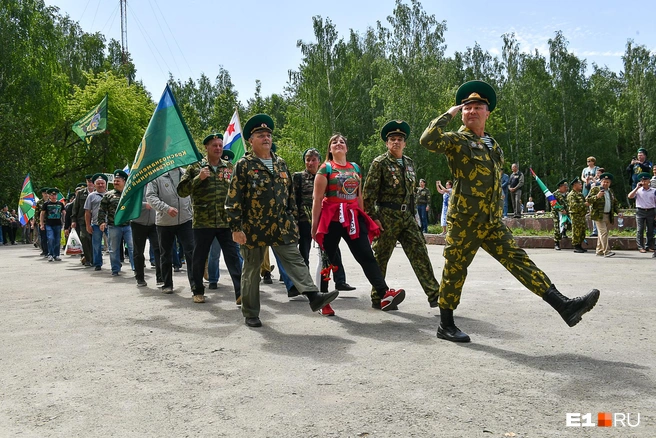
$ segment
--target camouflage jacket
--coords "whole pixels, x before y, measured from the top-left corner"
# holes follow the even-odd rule
[[[380,211],[381,203],[390,203],[399,205],[406,204],[406,210],[414,214],[414,202],[416,179],[415,169],[413,160],[406,156],[402,155],[403,167],[396,160],[389,151],[374,159],[367,175],[363,189],[364,210],[374,220],[380,220]]]
[[[11,221],[10,220],[11,214],[9,211],[5,212],[4,211],[0,211],[0,225],[5,226],[9,226]]]
[[[201,161],[191,165],[187,168],[178,185],[177,192],[180,197],[191,196],[193,213],[193,228],[229,228],[227,213],[225,209],[225,204],[234,168],[232,162],[220,160],[215,172],[209,164],[205,156]],[[204,180],[200,179],[199,175],[202,168],[208,166],[211,175]]]
[[[590,215],[591,219],[597,221],[601,221],[603,218],[605,203],[605,196],[600,198],[596,197],[601,189],[601,186],[594,186],[590,191],[586,199],[591,208]],[[614,215],[619,212],[619,203],[611,189],[609,187],[608,191],[611,199],[611,207],[609,216],[610,222],[612,225]]]
[[[298,229],[295,218],[297,209],[292,186],[292,179],[284,160],[272,152],[273,166],[273,173],[254,155],[248,153],[236,163],[226,203],[229,224],[232,231],[243,231],[246,236],[246,247],[252,249],[258,246],[265,246],[296,243],[298,239]]]
[[[36,203],[35,208],[35,212],[34,216],[35,222],[35,227],[39,228],[38,227],[40,223],[40,213],[42,209],[43,205],[47,200],[47,198],[42,198]]]
[[[431,194],[429,189],[425,187],[423,189],[421,188],[417,188],[416,191],[415,201],[416,205],[430,205],[431,199]]]
[[[306,222],[311,220],[307,213],[311,211],[313,203],[313,193],[315,176],[306,170],[294,173],[293,178],[293,188],[299,222]]]
[[[483,139],[464,126],[456,132],[445,132],[445,127],[452,118],[451,114],[445,113],[430,123],[421,136],[420,144],[431,152],[442,153],[446,156],[448,164],[454,178],[452,193],[447,214],[447,218],[467,216],[469,222],[483,223],[500,221],[502,216],[501,172],[504,164],[504,157],[502,149],[496,141],[488,135],[492,143],[492,149],[488,148]]]
[[[104,194],[99,206],[97,223],[100,225],[104,223],[114,226],[120,226],[129,225],[129,220],[127,223],[119,224],[114,224],[115,215],[120,198],[122,193],[115,190],[108,191]]]
[[[73,204],[71,215],[71,222],[75,222],[82,225],[86,224],[85,219],[85,210],[84,208],[85,202],[89,194],[88,188],[83,188],[76,192],[76,196],[75,200]]]
[[[569,212],[568,203],[568,193],[561,193],[560,191],[556,191],[554,194],[558,204],[555,205],[552,209],[552,216],[558,219],[560,213],[564,210]]]
[[[588,208],[585,204],[586,200],[580,191],[578,192],[572,189],[567,195],[567,210],[571,215],[584,216],[588,212]]]

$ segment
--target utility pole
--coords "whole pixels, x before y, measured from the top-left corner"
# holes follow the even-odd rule
[[[122,57],[121,61],[123,65],[126,65],[128,61],[128,49],[127,26],[127,0],[119,0],[120,4],[121,20],[121,41]],[[129,76],[128,79],[129,82]]]

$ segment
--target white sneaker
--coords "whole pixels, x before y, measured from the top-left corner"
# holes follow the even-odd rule
[[[54,258],[50,255],[48,255],[47,258],[48,262],[53,262],[54,260]]]
[[[55,259],[53,260],[57,261],[61,261],[61,258],[57,256],[53,258]]]

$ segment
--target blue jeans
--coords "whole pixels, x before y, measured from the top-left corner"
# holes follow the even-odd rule
[[[121,239],[125,242],[128,248],[129,258],[132,270],[134,270],[133,251],[132,229],[131,229],[130,225],[116,226],[108,225],[108,231],[110,251],[110,260],[112,273],[116,273],[121,270],[120,253]]]
[[[420,204],[418,205],[417,206],[417,210],[421,223],[421,229],[423,233],[427,233],[428,218],[427,211],[427,205],[425,204]]]
[[[220,260],[221,252],[221,246],[215,237],[210,248],[210,251],[208,259],[208,279],[209,283],[218,283],[220,276],[219,264]]]
[[[55,226],[50,225],[46,225],[47,240],[48,254],[54,257],[60,257],[61,235],[61,225]]]
[[[92,232],[93,230],[92,238],[93,260],[93,265],[98,267],[103,265],[102,250],[102,237],[103,233],[98,225],[92,225]],[[107,231],[105,231],[105,235],[107,235]]]
[[[294,285],[293,283],[287,274],[281,263],[279,258],[275,251],[274,252],[274,256],[276,260],[277,265],[286,288],[288,292]]]

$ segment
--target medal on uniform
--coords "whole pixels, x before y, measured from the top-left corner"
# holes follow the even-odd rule
[[[282,170],[279,174],[280,177],[284,179],[288,178],[287,177],[287,172],[283,171]]]

